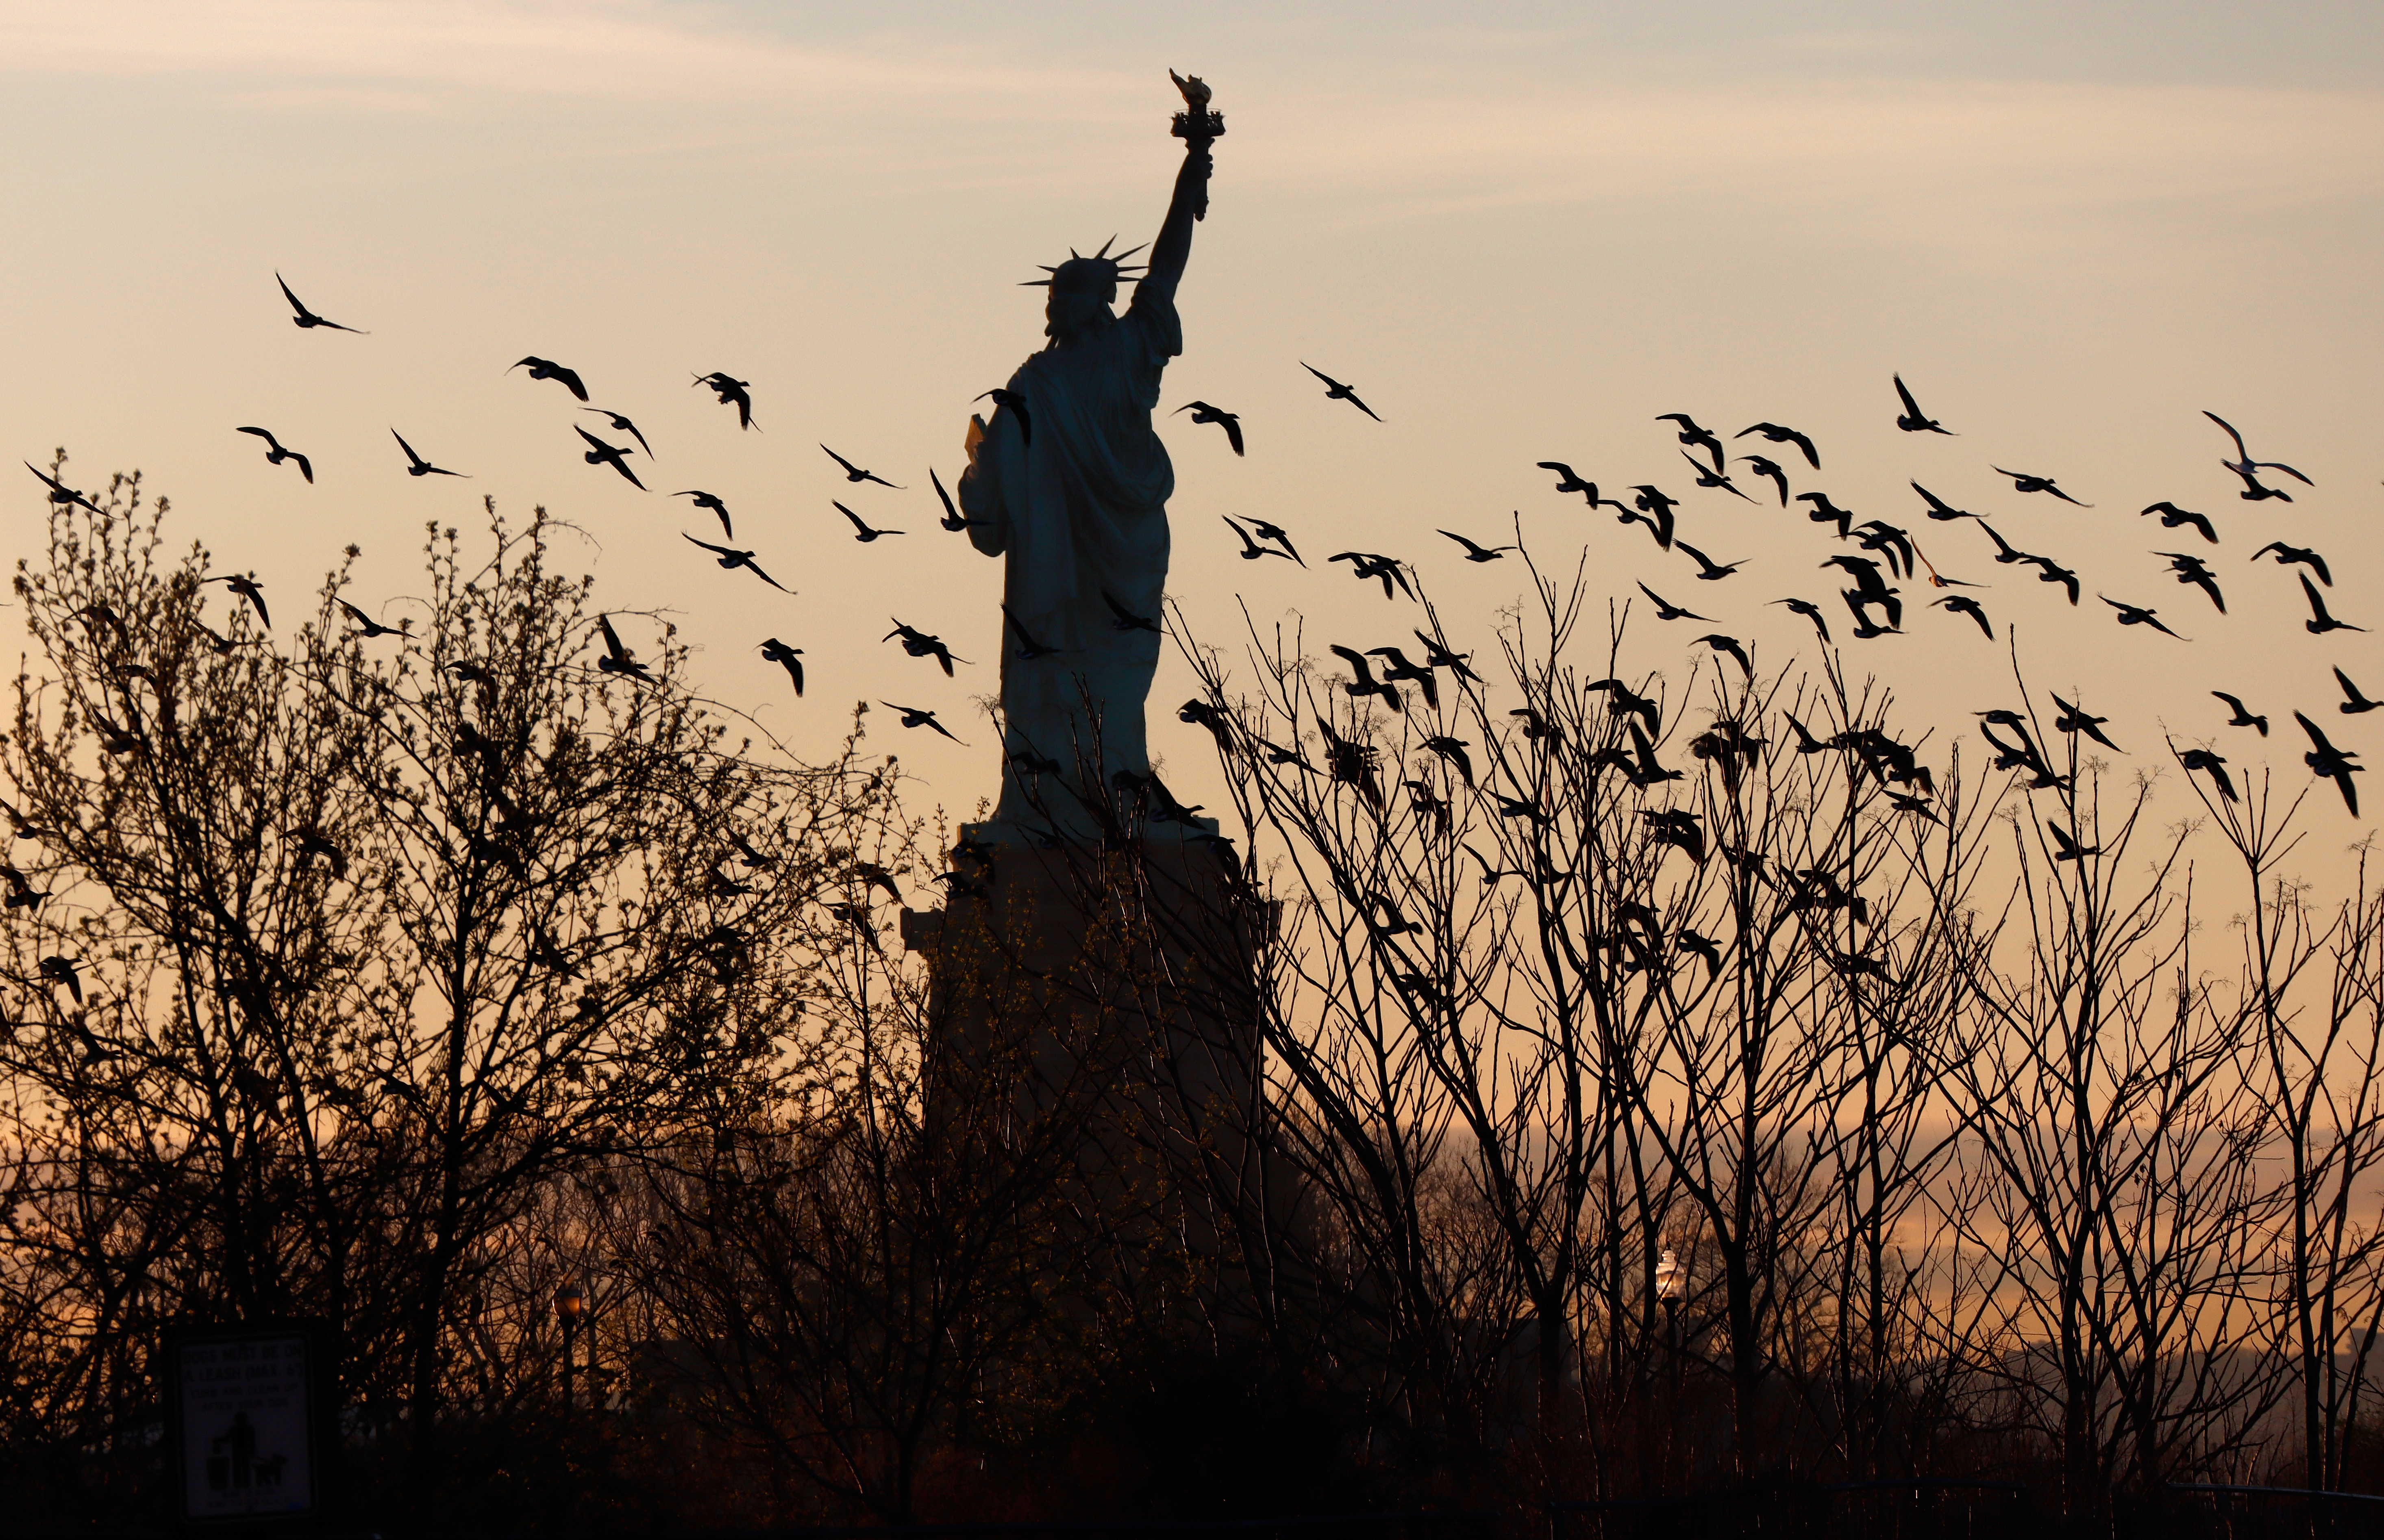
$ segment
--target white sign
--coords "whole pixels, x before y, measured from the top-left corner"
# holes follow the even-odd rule
[[[193,1520],[303,1512],[313,1506],[308,1338],[293,1333],[181,1343],[179,1353],[185,1515]]]

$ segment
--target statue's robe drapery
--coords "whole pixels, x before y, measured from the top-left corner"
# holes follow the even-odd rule
[[[1116,609],[1158,620],[1171,553],[1165,504],[1173,489],[1173,465],[1151,423],[1165,364],[1182,351],[1181,326],[1172,300],[1139,291],[1125,315],[1094,331],[1031,356],[1008,382],[1024,403],[1025,424],[1006,405],[970,435],[970,462],[958,489],[975,548],[988,555],[1007,555],[1005,602],[1011,613],[1051,654],[1023,658],[1016,635],[1005,626],[1000,672],[1008,754],[997,826],[1086,827],[1074,787],[1099,743],[1099,782],[1106,788],[1117,772],[1149,773],[1143,712],[1163,639],[1154,630],[1118,627]],[[1067,774],[1036,778],[1021,766],[1021,757],[1060,762]],[[1086,714],[1087,697],[1099,720],[1098,735]]]

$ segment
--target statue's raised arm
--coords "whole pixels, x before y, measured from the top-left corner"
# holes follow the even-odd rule
[[[1194,224],[1205,217],[1208,203],[1207,184],[1213,166],[1211,144],[1225,131],[1222,116],[1209,110],[1211,89],[1197,76],[1184,77],[1169,71],[1185,98],[1187,111],[1174,116],[1173,132],[1186,142],[1186,156],[1178,173],[1168,213],[1152,245],[1147,271],[1138,287],[1137,295],[1147,292],[1159,299],[1172,301],[1188,258]]]

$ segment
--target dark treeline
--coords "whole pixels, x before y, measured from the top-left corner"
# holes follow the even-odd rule
[[[394,635],[349,625],[343,570],[278,631],[122,478],[94,511],[62,506],[15,583],[32,642],[0,763],[9,783],[0,1430],[20,1520],[144,1523],[159,1514],[157,1339],[168,1323],[321,1318],[340,1334],[346,1500],[379,1527],[641,1527],[1482,1509],[1925,1474],[2029,1482],[2035,1509],[2092,1520],[2189,1482],[2371,1483],[2384,1114],[2384,897],[2360,864],[2333,903],[2295,880],[2302,789],[2192,788],[2197,816],[2170,828],[2016,689],[1996,766],[1904,732],[1876,689],[1728,673],[1673,690],[1620,671],[1620,626],[1586,634],[1587,583],[1534,577],[1540,602],[1459,669],[1447,654],[1360,694],[1316,671],[1297,636],[1252,634],[1241,661],[1186,644],[1232,802],[1218,839],[1156,785],[1086,789],[1047,767],[1045,795],[1096,806],[1098,841],[987,851],[903,810],[896,768],[854,733],[826,764],[801,764],[695,696],[666,633],[616,615],[605,647],[589,584],[556,575],[553,524],[429,532],[424,595]],[[588,1303],[571,1339],[555,1310],[566,1285]]]

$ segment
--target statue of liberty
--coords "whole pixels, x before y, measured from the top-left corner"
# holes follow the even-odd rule
[[[1046,347],[1024,362],[998,393],[990,420],[973,419],[958,496],[976,550],[1007,557],[1000,687],[1006,766],[995,828],[1057,826],[1075,834],[1092,827],[1084,801],[1150,774],[1143,713],[1162,643],[1161,609],[1171,548],[1165,504],[1173,489],[1172,463],[1151,423],[1165,365],[1183,349],[1174,295],[1189,254],[1194,224],[1205,215],[1213,140],[1223,132],[1222,118],[1207,110],[1209,89],[1196,78],[1178,79],[1189,110],[1175,117],[1173,131],[1187,143],[1170,206],[1124,316],[1111,309],[1133,251],[1077,255],[1047,269]]]

